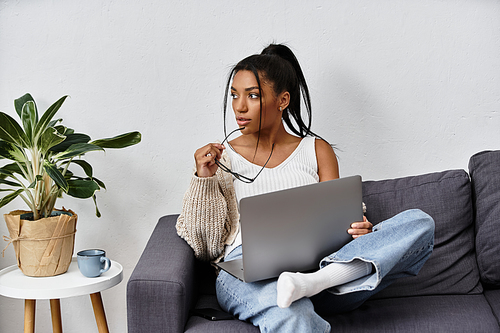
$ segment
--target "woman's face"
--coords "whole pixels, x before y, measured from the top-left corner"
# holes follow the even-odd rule
[[[276,124],[281,123],[281,113],[279,110],[279,104],[271,86],[267,84],[260,78],[261,83],[262,103],[262,121],[260,118],[260,94],[257,81],[253,72],[246,70],[241,70],[236,73],[233,79],[231,89],[232,103],[232,107],[235,114],[237,124],[241,127],[246,127],[241,132],[244,134],[258,133],[259,129],[259,122],[261,121],[261,132],[275,128]]]

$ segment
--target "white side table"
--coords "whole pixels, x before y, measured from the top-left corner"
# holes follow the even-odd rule
[[[69,297],[85,295],[89,294],[91,299],[98,328],[99,333],[108,333],[108,328],[101,296],[101,291],[112,287],[120,283],[123,278],[123,268],[118,262],[111,260],[111,268],[100,276],[95,278],[88,278],[82,275],[78,268],[77,259],[75,256],[67,272],[58,276],[48,277],[29,277],[24,275],[16,265],[10,266],[0,271],[0,295],[12,298],[21,299],[25,299],[24,330],[25,333],[34,333],[35,313],[36,300],[43,299],[50,299],[50,303],[52,319],[53,332],[58,333],[62,332],[62,324],[60,306],[60,299]]]

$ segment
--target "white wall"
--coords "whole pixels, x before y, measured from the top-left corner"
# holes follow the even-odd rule
[[[302,64],[312,92],[314,130],[337,145],[342,175],[361,174],[366,179],[384,179],[456,168],[467,168],[468,158],[477,151],[500,148],[500,2],[493,0],[345,1],[121,1],[5,0],[0,2],[0,110],[15,115],[12,100],[30,91],[43,111],[63,94],[71,95],[59,113],[67,124],[98,139],[131,130],[140,130],[143,135],[143,143],[127,149],[87,155],[97,176],[106,182],[109,190],[98,195],[103,218],[95,218],[92,202],[69,198],[60,203],[78,212],[79,220],[75,250],[97,247],[106,249],[109,256],[124,265],[124,281],[118,286],[102,293],[111,332],[126,332],[126,283],[159,217],[179,212],[183,193],[187,187],[195,149],[209,141],[222,138],[221,106],[226,75],[230,66],[246,56],[258,52],[271,41],[286,42],[292,47]],[[62,299],[63,325],[67,332],[97,332],[89,298]],[[22,331],[23,301],[0,297],[0,332],[18,332]],[[40,332],[51,331],[49,304],[40,300],[35,324]],[[0,261],[0,269],[14,263],[14,253],[11,246]],[[0,209],[1,214],[24,206],[21,201]],[[8,234],[2,222],[0,234]]]

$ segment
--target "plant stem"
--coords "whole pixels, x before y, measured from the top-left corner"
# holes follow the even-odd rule
[[[38,219],[38,214],[37,216],[35,207],[33,207],[31,202],[22,194],[20,194],[20,196],[30,208],[34,215],[32,216],[34,216],[34,220]]]
[[[32,159],[31,161],[34,178],[36,179],[36,176],[39,175],[39,162],[38,155],[36,150],[36,146],[31,151]],[[34,202],[35,210],[39,210],[39,204],[41,199],[40,196],[40,187],[41,185],[39,181],[36,181]],[[38,212],[33,212],[34,214],[34,218],[36,219],[35,215],[38,215]]]

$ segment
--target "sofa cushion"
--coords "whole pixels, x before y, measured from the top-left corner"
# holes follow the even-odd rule
[[[232,320],[225,320],[213,321],[203,318],[195,316],[191,316],[188,321],[185,328],[185,333],[205,333],[209,332],[226,333],[232,333],[236,332],[241,333],[259,333],[260,331],[258,327],[254,326],[250,323],[242,321],[236,319]]]
[[[407,209],[418,208],[430,215],[435,220],[435,246],[432,254],[417,276],[400,279],[373,297],[378,298],[427,295],[460,294],[476,294],[482,292],[482,287],[479,281],[479,274],[474,251],[474,238],[472,205],[470,183],[468,175],[464,170],[452,170],[442,172],[396,179],[377,181],[367,181],[363,183],[363,199],[367,206],[367,217],[374,225]]]
[[[186,323],[185,332],[188,333],[193,333],[197,332],[201,333],[212,332],[224,333],[241,332],[256,333],[260,332],[259,328],[252,325],[251,323],[238,320],[237,319],[229,320],[212,321],[195,315],[191,315]],[[195,309],[209,308],[212,309],[221,310],[215,295],[200,295],[195,306]]]
[[[451,332],[455,333],[464,332],[499,332],[499,326],[486,298],[482,295],[444,295],[438,296],[406,297],[377,300],[370,300],[366,302],[359,308],[350,312],[324,317],[332,325],[332,332],[413,332],[417,333],[426,332]],[[186,333],[225,332],[246,332],[250,333],[259,332],[258,328],[249,323],[237,320],[212,321],[192,315],[185,326]],[[219,309],[215,295],[200,297],[196,308],[202,308],[207,307]],[[498,299],[494,302],[498,303]]]
[[[486,299],[491,307],[491,309],[496,318],[499,325],[500,327],[500,289],[493,289],[491,290],[486,290],[484,291],[484,295]]]
[[[492,313],[488,303],[483,295],[441,295],[437,296],[409,297],[388,299],[370,300],[354,311],[327,317],[325,319],[329,321],[332,327],[332,332],[372,332],[403,332],[407,333],[438,332],[468,333],[473,332],[500,332],[496,318]]]
[[[471,176],[473,192],[473,198],[475,205],[476,231],[476,244],[477,258],[481,279],[484,283],[497,286],[500,286],[500,261],[497,256],[500,252],[500,151],[484,151],[471,157],[469,164],[469,172]]]

